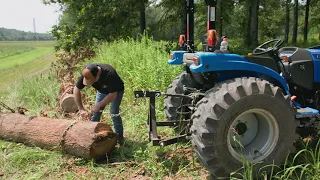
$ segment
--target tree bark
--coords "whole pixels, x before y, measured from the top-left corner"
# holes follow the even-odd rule
[[[310,0],[307,0],[306,3],[305,19],[304,30],[304,42],[307,42],[308,36],[308,27],[309,13]]]
[[[286,13],[285,20],[286,18],[285,27],[285,33],[284,42],[287,43],[288,43],[289,36],[289,32],[290,16],[290,4],[291,0],[286,0],[285,9]]]
[[[254,46],[254,47],[258,45],[258,16],[260,0],[255,0],[253,1],[248,1],[249,5],[248,23],[248,27],[246,41],[246,45],[250,46]]]
[[[141,0],[140,11],[140,30],[141,34],[144,34],[144,32],[146,29],[146,21],[145,6],[145,0]]]
[[[30,119],[29,117],[19,114],[8,114],[0,113],[0,139],[16,142],[23,143],[30,146],[34,146],[50,150],[56,149],[71,155],[87,159],[91,159],[111,152],[117,143],[118,135],[112,131],[111,127],[104,123],[87,121],[74,121],[62,119],[52,119],[41,117],[37,117]]]
[[[293,30],[293,34],[292,43],[295,44],[296,44],[297,40],[297,36],[298,24],[298,0],[295,0],[294,15],[294,21]]]
[[[252,36],[251,40],[252,40],[251,44],[255,47],[258,46],[258,22],[259,6],[259,0],[254,0],[256,1],[253,1],[252,9],[252,13],[250,19],[251,17],[250,32],[251,36]]]

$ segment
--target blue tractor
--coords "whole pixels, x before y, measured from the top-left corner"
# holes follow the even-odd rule
[[[255,48],[250,56],[242,56],[227,52],[215,51],[191,52],[187,50],[173,51],[168,63],[178,65],[184,64],[187,70],[175,79],[176,91],[170,92],[163,93],[159,91],[134,91],[135,98],[150,97],[150,107],[148,119],[149,137],[153,144],[163,146],[175,143],[181,140],[190,139],[198,158],[207,169],[216,177],[228,177],[230,173],[235,171],[242,167],[244,160],[257,164],[253,167],[255,172],[269,164],[281,165],[285,160],[289,152],[295,152],[295,143],[299,138],[310,135],[318,131],[320,95],[320,46],[307,48],[291,47],[280,47],[284,42],[280,39],[275,39],[266,42]],[[186,128],[184,132],[171,139],[162,139],[158,135],[157,126],[182,126]],[[156,120],[155,99],[163,94],[166,98],[165,111],[169,120],[162,122]],[[271,168],[264,168],[265,172],[270,172]]]

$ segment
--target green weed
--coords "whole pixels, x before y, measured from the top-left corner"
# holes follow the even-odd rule
[[[27,107],[30,114],[40,116],[41,110],[45,110],[49,117],[53,117],[56,113],[56,108],[59,107],[57,99],[58,99],[59,85],[54,75],[52,74],[44,74],[46,75],[41,75],[34,78],[27,78],[22,80],[19,86],[16,87],[16,93],[12,93],[5,98],[12,99],[11,102],[15,102],[10,104],[13,107]]]

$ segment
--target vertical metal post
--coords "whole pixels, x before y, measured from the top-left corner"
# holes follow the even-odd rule
[[[149,124],[149,137],[153,144],[154,145],[158,145],[159,141],[157,131],[156,119],[155,102],[156,94],[154,93],[148,93],[148,95],[146,96],[150,97],[149,104],[149,114],[148,118]]]

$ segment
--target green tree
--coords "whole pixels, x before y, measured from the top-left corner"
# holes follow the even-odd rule
[[[320,10],[318,10],[320,6],[320,1],[316,0],[312,0],[310,3],[310,13],[309,28],[311,31],[312,29],[314,33],[318,33],[319,34],[318,39],[319,41],[320,39],[320,13],[318,11]]]
[[[282,30],[285,29],[286,24],[285,15],[285,11],[286,5],[285,7],[286,0],[283,0],[279,2],[279,0],[270,0],[266,1],[261,1],[259,15],[259,27],[260,31],[259,32],[259,39],[262,41],[272,38],[274,39],[286,33]]]
[[[139,32],[139,16],[141,7],[141,3],[138,3],[134,0],[125,0],[121,1],[113,0],[89,0],[85,1],[79,0],[47,0],[43,2],[48,4],[52,3],[56,3],[60,4],[63,10],[63,16],[70,16],[61,18],[66,20],[53,27],[53,33],[59,42],[59,48],[63,49],[67,51],[75,50],[77,47],[84,46],[90,47],[97,41],[102,40],[107,41],[111,41],[129,36],[136,36]]]

